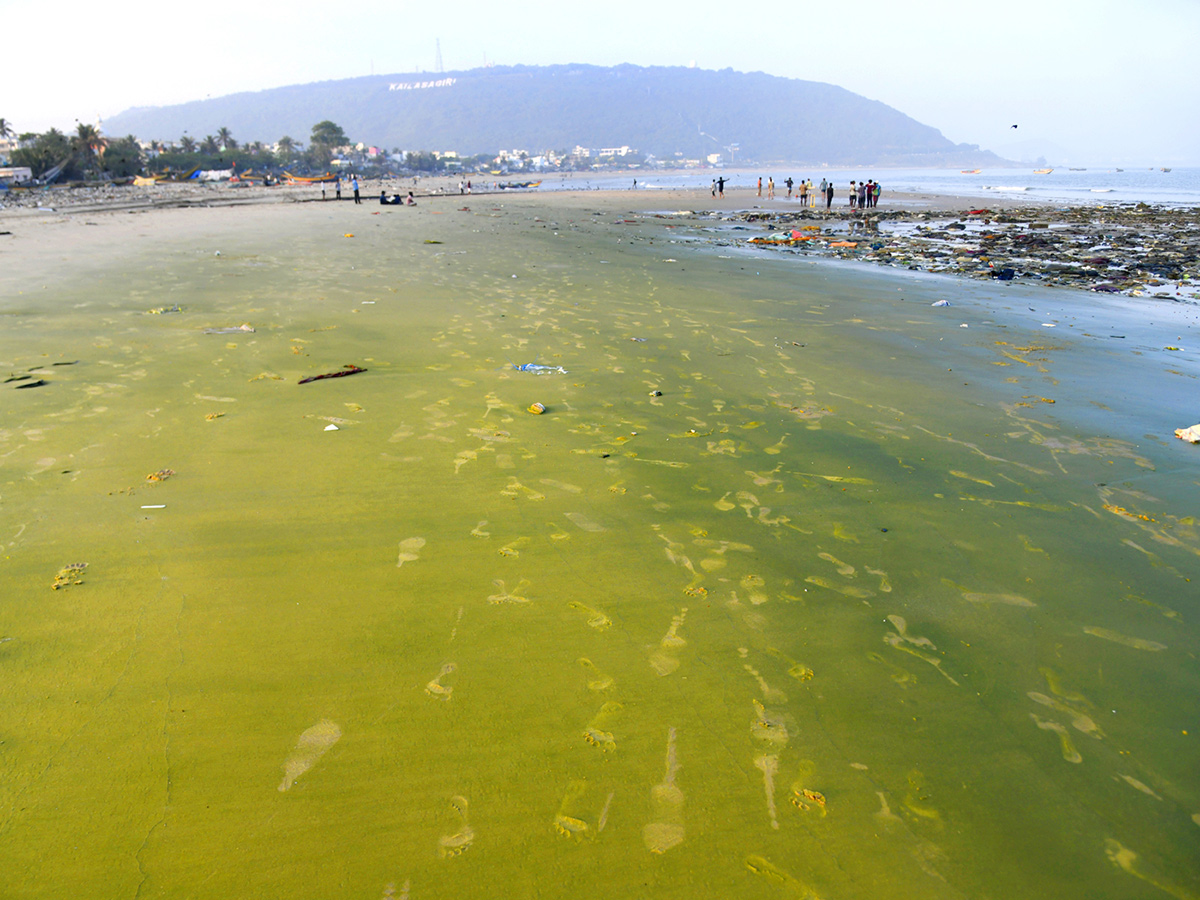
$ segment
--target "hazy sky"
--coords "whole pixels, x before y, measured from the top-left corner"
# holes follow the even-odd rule
[[[896,108],[957,142],[973,143],[1011,157],[1044,155],[1055,164],[1200,165],[1200,0],[1015,0],[983,4],[973,0],[860,0],[850,5],[766,2],[746,7],[730,2],[631,0],[567,3],[461,0],[440,9],[436,4],[372,0],[345,5],[299,0],[264,11],[254,2],[211,7],[166,2],[148,7],[144,23],[91,1],[61,0],[53,5],[53,27],[40,34],[36,26],[9,32],[1,55],[0,114],[18,131],[73,130],[76,122],[111,116],[131,106],[156,106],[278,86],[375,74],[434,71],[438,39],[445,71],[495,64],[695,65],[709,69],[727,68],[832,83]],[[24,1],[0,0],[3,21],[14,23],[49,13]],[[753,109],[757,115],[792,115],[796,110]]]

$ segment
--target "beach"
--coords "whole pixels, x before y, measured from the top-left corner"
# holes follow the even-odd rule
[[[1196,449],[1172,434],[1200,420],[1194,262],[1175,259],[1175,278],[1136,268],[1149,240],[1187,242],[1186,220],[1166,211],[1136,241],[1138,209],[1102,215],[1015,202],[973,206],[953,197],[885,197],[860,249],[848,213],[822,218],[739,191],[604,191],[457,195],[455,181],[411,207],[379,206],[379,185],[365,183],[362,203],[321,201],[319,188],[172,188],[0,210],[0,355],[6,403],[0,442],[5,591],[0,606],[0,824],[6,897],[195,896],[565,897],[583,890],[652,897],[1190,897],[1199,894],[1200,785],[1194,768],[1198,558]],[[751,245],[748,239],[797,232],[823,241]],[[1031,251],[1017,238],[1046,231],[1061,237]],[[1104,233],[1108,250],[1071,238]]]

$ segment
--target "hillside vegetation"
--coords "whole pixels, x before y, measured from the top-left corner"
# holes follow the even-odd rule
[[[272,141],[285,134],[306,134],[314,121],[333,120],[343,127],[350,139],[387,149],[454,151],[467,155],[517,149],[540,151],[627,146],[666,161],[721,154],[727,163],[789,161],[818,164],[927,165],[999,164],[1003,160],[975,146],[951,143],[938,131],[886,105],[829,84],[751,73],[671,67],[561,65],[494,67],[455,72],[383,75],[284,87],[159,108],[132,108],[104,123],[111,133],[132,133],[145,140],[175,140],[186,131],[197,136],[225,126],[244,139]]]

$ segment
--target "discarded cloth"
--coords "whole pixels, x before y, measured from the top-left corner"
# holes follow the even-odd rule
[[[548,366],[531,363],[518,365],[514,364],[513,368],[519,371],[529,372],[540,375],[553,374],[567,374],[567,371],[561,366]]]

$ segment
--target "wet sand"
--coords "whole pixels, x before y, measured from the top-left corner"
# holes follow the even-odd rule
[[[574,897],[581,882],[615,895],[694,898],[697,883],[724,897],[1191,896],[1200,873],[1192,850],[1200,807],[1193,752],[1200,541],[1194,448],[1170,436],[1195,409],[1196,331],[1184,305],[775,253],[726,239],[719,216],[658,217],[620,193],[429,198],[413,209],[314,202],[3,216],[0,249],[0,365],[8,378],[0,443],[5,599],[0,605],[0,755],[4,893],[18,897],[105,896],[118,891],[202,897],[336,895]],[[365,372],[300,385],[352,364]]]

